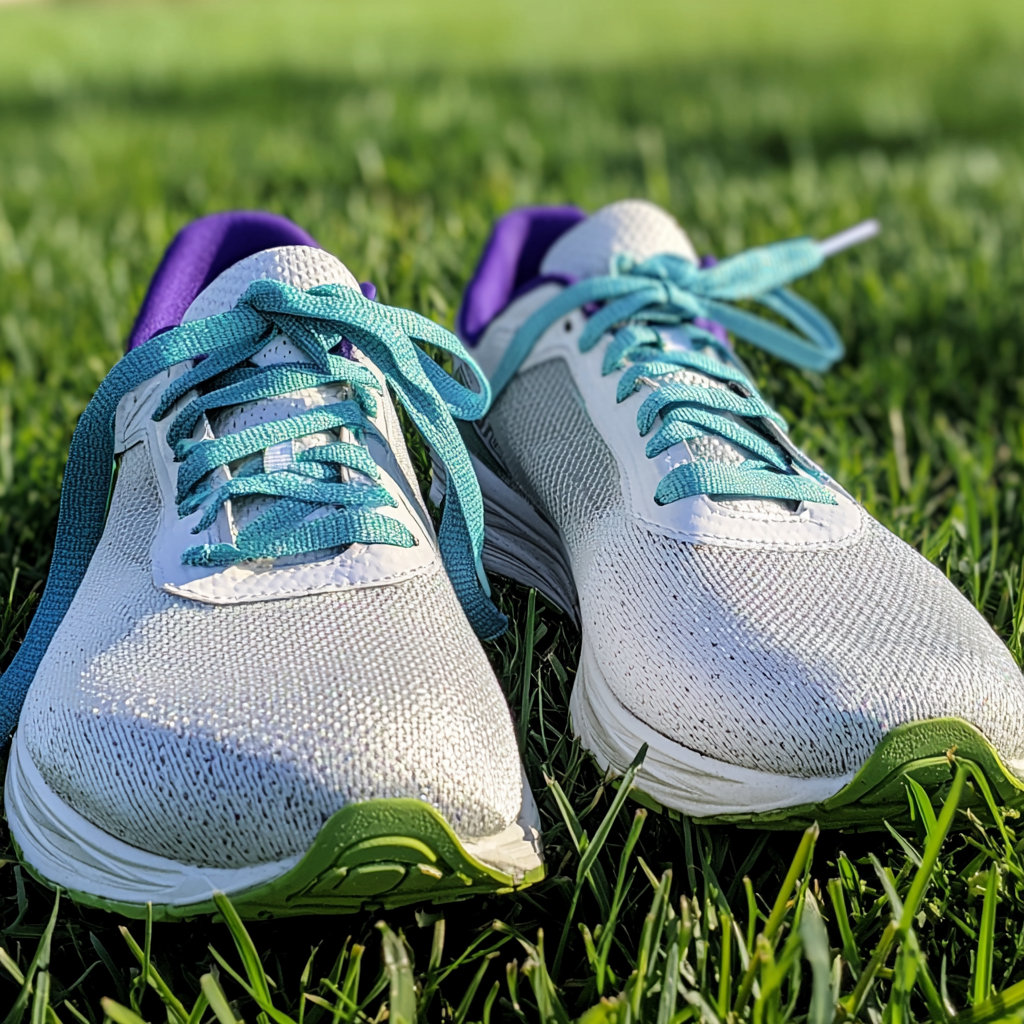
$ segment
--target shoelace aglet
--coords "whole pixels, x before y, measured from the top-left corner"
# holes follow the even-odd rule
[[[837,253],[875,237],[881,232],[881,225],[878,220],[873,218],[861,222],[849,228],[818,242],[823,256],[830,257]]]

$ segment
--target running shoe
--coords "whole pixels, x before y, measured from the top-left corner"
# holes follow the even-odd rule
[[[869,827],[907,813],[906,777],[939,794],[950,781],[949,751],[974,762],[1002,801],[1020,803],[1024,787],[1024,680],[1013,659],[984,619],[939,570],[882,526],[789,440],[783,419],[764,402],[729,340],[735,336],[797,366],[822,371],[843,353],[840,341],[826,317],[785,287],[835,252],[873,233],[871,223],[823,242],[801,239],[754,249],[717,263],[699,256],[674,218],[646,201],[612,203],[592,216],[570,207],[518,209],[498,221],[459,311],[458,330],[491,382],[494,402],[484,421],[463,429],[483,491],[487,528],[483,562],[488,568],[540,590],[579,619],[583,646],[571,702],[573,729],[603,769],[623,770],[645,742],[649,748],[637,784],[649,803],[715,821],[798,828],[815,819],[824,826]]]
[[[44,595],[25,642],[0,684],[3,735],[16,727],[6,779],[5,808],[19,856],[34,875],[85,903],[140,917],[151,902],[156,920],[214,912],[213,893],[226,892],[244,917],[272,917],[456,899],[525,885],[542,874],[537,810],[523,775],[509,710],[479,641],[504,629],[480,565],[483,506],[454,418],[479,417],[490,392],[453,335],[418,314],[382,305],[306,233],[278,215],[239,212],[200,218],[177,235],[155,275],[123,356],[81,416],[69,452],[53,563]],[[453,482],[437,536],[418,487],[391,393],[438,455]],[[424,343],[462,358],[473,387],[457,383],[416,346]]]

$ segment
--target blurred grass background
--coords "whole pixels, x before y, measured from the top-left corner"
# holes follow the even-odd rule
[[[393,303],[410,306],[449,324],[493,218],[517,203],[570,201],[591,208],[624,196],[645,195],[676,213],[701,250],[721,254],[793,234],[825,235],[869,215],[883,220],[882,239],[834,260],[799,289],[833,316],[848,344],[848,358],[827,377],[795,372],[749,352],[763,388],[792,425],[795,437],[883,520],[946,569],[1021,656],[1018,607],[1024,552],[1021,497],[1024,454],[1024,7],[1019,0],[902,0],[823,4],[794,0],[641,0],[617,4],[573,0],[415,3],[338,0],[78,3],[0,4],[0,593],[11,593],[0,644],[17,642],[22,599],[46,576],[66,449],[76,418],[119,353],[150,275],[175,231],[194,216],[231,207],[266,207],[294,218]],[[7,946],[39,934],[48,898],[4,868],[0,879]],[[466,911],[466,927],[499,913],[557,920],[565,902],[557,878],[535,896]],[[996,959],[1009,979],[1022,953],[1024,902],[1008,894]],[[120,951],[79,983],[78,1006],[93,1020],[97,997],[122,985]],[[949,956],[954,996],[973,955],[937,917],[927,940]],[[64,950],[89,933],[115,949],[112,920],[85,913],[62,923]],[[178,930],[168,942],[185,965],[205,957],[206,932]],[[747,870],[767,879],[790,854],[790,837],[778,837]],[[644,855],[654,868],[675,862],[671,833],[655,831]],[[59,980],[67,987],[89,965],[69,952]],[[323,933],[371,928],[367,920],[315,926]],[[563,659],[571,671],[572,637],[553,625]],[[539,790],[541,754],[531,747],[526,760]],[[717,871],[729,887],[736,866],[725,852]],[[503,647],[498,662],[511,677],[522,670]],[[507,589],[510,611],[522,618],[525,597]],[[865,848],[889,857],[891,843],[876,836]],[[971,921],[973,890],[964,881],[962,914]],[[550,840],[555,874],[562,856],[556,827]],[[731,830],[713,832],[728,848]]]
[[[164,82],[182,77],[207,81],[231,75],[273,72],[328,76],[419,70],[480,71],[596,69],[722,58],[788,56],[824,61],[855,52],[887,58],[913,53],[957,54],[983,39],[1021,41],[1019,6],[1005,0],[867,1],[825,4],[809,0],[633,0],[628,4],[602,0],[499,0],[477,5],[461,0],[291,0],[287,4],[265,0],[202,0],[73,2],[18,5],[6,12],[0,46],[0,81],[5,88],[61,91],[86,81],[122,84],[126,81]]]

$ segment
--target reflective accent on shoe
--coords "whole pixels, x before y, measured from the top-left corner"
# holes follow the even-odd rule
[[[727,389],[746,398],[756,393],[718,333],[679,314],[686,298],[673,299],[669,310],[648,305],[624,314],[627,326],[604,312],[617,298],[565,311],[588,283],[568,280],[580,264],[541,257],[518,267],[521,277],[472,350],[484,373],[495,374],[526,327],[559,313],[537,336],[483,422],[466,427],[489,521],[484,564],[538,588],[580,617],[584,651],[572,701],[574,728],[602,766],[624,769],[644,741],[651,750],[638,784],[665,806],[708,818],[801,824],[809,808],[845,807],[830,823],[879,821],[895,807],[848,788],[884,746],[890,759],[904,747],[886,738],[921,725],[929,742],[906,748],[907,767],[943,753],[933,748],[949,731],[930,729],[930,722],[955,720],[992,749],[988,762],[1003,798],[1020,802],[1024,762],[1024,678],[996,634],[940,571],[886,530],[791,442],[770,416],[737,414],[720,407],[694,430],[652,447],[637,422],[655,437],[679,407],[690,417],[707,392]],[[612,270],[665,263],[656,253],[607,250],[607,224],[633,220],[630,238],[668,238],[682,229],[650,204],[625,201],[569,227],[551,254],[603,244]],[[700,463],[729,480],[727,469],[755,457],[781,474],[797,473],[828,491],[828,496],[724,492],[706,486],[659,503],[659,487],[682,468]],[[666,382],[686,385],[651,415],[643,408]],[[678,367],[648,375],[648,362],[669,363],[682,352]],[[692,358],[694,354],[719,360],[726,371]],[[641,346],[626,332],[651,331]],[[709,310],[695,303],[692,317]]]
[[[211,886],[232,878],[252,915],[356,909],[359,895],[430,899],[525,884],[542,871],[536,810],[522,774],[509,708],[461,604],[486,628],[494,625],[477,566],[483,505],[452,416],[483,410],[487,389],[468,390],[416,356],[408,335],[462,352],[455,339],[421,317],[368,302],[342,264],[318,248],[287,246],[241,256],[196,294],[146,298],[145,315],[208,315],[139,342],[107,378],[123,391],[109,417],[109,437],[88,446],[88,411],[66,474],[58,544],[43,606],[66,610],[48,622],[41,609],[17,659],[30,684],[19,724],[17,769],[8,770],[10,828],[27,861],[42,877],[80,892],[87,901],[160,902],[206,913]],[[419,491],[388,387],[410,408],[464,492],[445,517],[455,525],[440,547]],[[399,812],[414,816],[406,838],[433,848],[444,884],[413,886],[376,839],[403,834]],[[348,881],[337,893],[309,867],[361,843],[363,853],[330,869],[368,877],[377,861],[398,888]],[[95,530],[74,513],[108,490],[103,478],[83,479],[81,469],[110,465],[105,446],[119,458],[109,511]],[[54,868],[53,822],[64,829],[57,846],[87,879],[79,885]],[[9,672],[1,682],[7,716],[17,714],[19,676]],[[99,848],[112,850],[101,891],[87,869]],[[205,280],[205,275],[164,263],[155,281]],[[266,336],[252,333],[253,310],[269,309]],[[150,378],[134,381],[129,369],[143,364],[157,367]],[[119,864],[125,866],[128,890],[110,889]],[[352,510],[352,529],[330,522]],[[170,253],[196,249],[179,238]]]

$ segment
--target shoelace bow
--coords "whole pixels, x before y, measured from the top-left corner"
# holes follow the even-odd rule
[[[652,389],[636,414],[638,431],[646,437],[660,415],[661,427],[647,443],[646,456],[651,459],[678,442],[716,435],[744,448],[755,456],[734,464],[701,457],[673,468],[660,482],[654,497],[660,505],[701,494],[721,498],[762,498],[836,504],[833,492],[811,477],[798,474],[788,453],[771,439],[772,426],[785,433],[786,422],[765,403],[728,348],[694,320],[714,320],[735,335],[796,366],[814,370],[827,370],[843,353],[842,341],[825,315],[783,286],[819,267],[829,252],[812,239],[798,239],[753,249],[704,269],[676,255],[663,254],[638,263],[625,255],[614,258],[610,275],[587,278],[571,285],[529,317],[515,335],[491,381],[493,397],[498,397],[539,339],[552,324],[578,308],[602,304],[589,318],[579,340],[580,352],[588,352],[610,331],[612,336],[603,356],[602,375],[622,371],[616,394],[619,403],[643,385]],[[657,327],[682,326],[692,344],[715,353],[669,347]],[[732,304],[744,300],[755,300],[789,323],[793,331]],[[684,382],[688,369],[720,383],[721,388]]]

